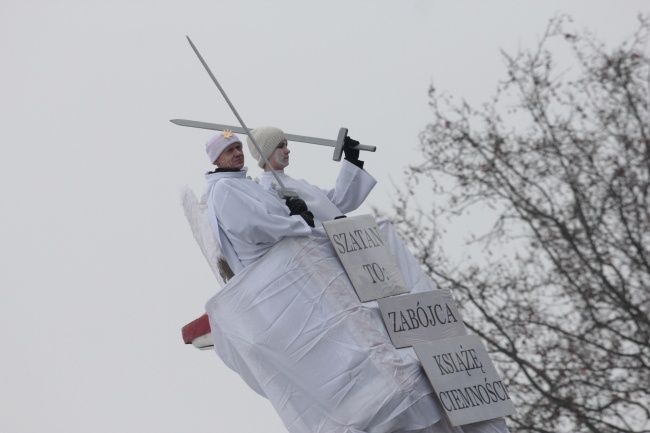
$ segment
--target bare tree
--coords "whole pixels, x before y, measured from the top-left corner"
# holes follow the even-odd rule
[[[477,109],[430,89],[430,97],[434,120],[421,135],[422,163],[407,168],[406,184],[392,210],[392,220],[428,272],[442,287],[451,289],[471,329],[485,341],[519,411],[509,423],[515,432],[649,432],[650,422],[650,60],[645,52],[650,30],[648,18],[640,17],[637,32],[613,50],[588,33],[568,33],[571,22],[567,16],[552,18],[537,48],[504,57],[509,78],[498,85],[495,99]],[[484,253],[480,261],[449,262],[441,245],[444,229],[466,212],[485,212],[488,208],[495,217],[493,226],[472,241]],[[553,52],[566,46],[571,54],[571,66],[559,72]],[[421,201],[433,196],[431,203]]]

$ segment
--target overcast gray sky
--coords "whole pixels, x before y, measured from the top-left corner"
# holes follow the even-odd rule
[[[217,290],[216,281],[193,239],[179,202],[180,190],[186,184],[201,195],[209,164],[203,148],[210,132],[174,126],[168,119],[183,118],[228,124],[237,122],[188,45],[184,35],[190,35],[249,127],[274,125],[296,134],[335,138],[340,126],[349,128],[351,136],[379,150],[365,157],[367,168],[380,182],[367,203],[387,208],[392,194],[391,179],[399,183],[403,167],[415,158],[418,135],[431,118],[426,96],[429,85],[476,103],[487,99],[505,72],[499,52],[534,46],[550,17],[562,11],[573,15],[577,28],[588,28],[613,44],[636,28],[636,15],[649,9],[646,1],[408,1],[65,1],[3,0],[0,9],[0,101],[2,124],[0,243],[2,301],[0,305],[0,431],[15,433],[80,433],[214,431],[279,433],[285,431],[269,403],[255,394],[211,352],[202,352],[181,342],[180,327],[201,315],[205,301]],[[333,183],[338,170],[329,149],[294,143],[289,174],[326,186]],[[248,159],[252,176],[260,172]]]

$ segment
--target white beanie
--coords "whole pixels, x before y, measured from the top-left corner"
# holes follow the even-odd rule
[[[284,133],[281,129],[274,127],[266,126],[264,127],[259,127],[250,132],[252,135],[263,154],[266,158],[268,160],[273,152],[282,141],[287,141]],[[264,160],[248,136],[247,137],[247,144],[252,155],[258,162],[258,167],[263,168],[265,164]]]
[[[240,139],[234,134],[228,130],[223,131],[223,132],[216,134],[209,139],[206,143],[206,152],[212,164],[214,164],[217,159],[226,148],[230,145],[234,143],[242,143]]]

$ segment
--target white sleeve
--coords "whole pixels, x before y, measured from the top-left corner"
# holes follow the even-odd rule
[[[332,203],[343,213],[347,213],[356,210],[365,200],[377,182],[370,174],[344,159],[341,163],[341,169],[337,178],[335,188],[330,190],[323,190]]]
[[[233,187],[227,182],[219,182],[212,192],[222,197],[215,210],[218,218],[229,237],[233,236],[247,243],[254,244],[275,243],[287,236],[307,236],[311,234],[311,227],[298,215],[290,216],[288,209],[284,210],[279,201],[277,206],[263,202],[239,189]]]

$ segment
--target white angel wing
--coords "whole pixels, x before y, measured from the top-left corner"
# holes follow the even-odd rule
[[[204,193],[199,201],[191,189],[186,186],[182,191],[181,195],[184,212],[191,228],[192,233],[221,287],[223,287],[233,275],[211,226],[208,216],[207,203],[207,199]]]

